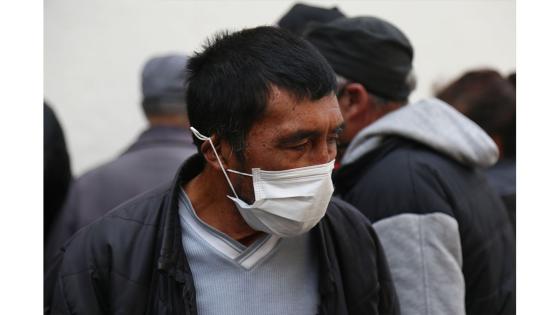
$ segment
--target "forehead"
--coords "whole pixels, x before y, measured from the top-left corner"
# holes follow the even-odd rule
[[[267,108],[261,119],[254,123],[249,133],[249,141],[253,137],[264,138],[268,139],[281,136],[304,129],[307,130],[315,130],[319,132],[327,131],[339,125],[343,120],[339,109],[338,102],[334,93],[317,100],[301,99],[297,99],[284,90],[273,87],[268,103]]]

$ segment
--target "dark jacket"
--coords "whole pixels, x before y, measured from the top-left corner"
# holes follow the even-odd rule
[[[203,166],[201,155],[194,155],[180,170],[173,183],[144,194],[120,206],[94,223],[79,231],[56,257],[55,261],[45,280],[45,312],[53,314],[197,314],[195,286],[182,245],[178,210],[177,197],[183,185],[199,173]],[[384,255],[375,233],[367,219],[351,206],[340,200],[333,199],[329,205],[327,214],[311,232],[318,245],[320,271],[319,288],[321,299],[318,314],[398,314],[398,304]]]
[[[489,183],[503,200],[515,233],[516,221],[516,163],[515,158],[506,158],[500,160],[493,166],[487,169],[486,172]]]
[[[49,238],[45,254],[47,262],[55,251],[71,236],[77,231],[125,201],[171,180],[178,167],[190,156],[196,152],[190,131],[184,128],[162,127],[152,127],[143,132],[136,141],[119,157],[84,174],[72,183],[67,199],[59,217],[57,218]]]
[[[444,103],[425,102],[421,104],[408,105],[386,117],[361,134],[361,151],[352,148],[346,163],[335,173],[334,180],[337,194],[357,208],[371,220],[383,245],[400,301],[402,314],[515,314],[515,249],[513,233],[501,200],[489,185],[480,166],[498,157],[494,146],[483,144],[490,140],[477,126]]]
[[[59,214],[65,200],[72,177],[70,165],[70,159],[67,150],[63,131],[53,110],[44,102],[44,166],[44,238],[48,235],[55,219]]]

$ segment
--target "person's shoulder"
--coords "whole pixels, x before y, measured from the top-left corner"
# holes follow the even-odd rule
[[[114,180],[124,172],[131,171],[133,170],[129,167],[128,154],[122,154],[106,160],[94,167],[89,169],[81,175],[75,180],[75,185],[76,185],[83,189],[97,186],[101,186],[109,180]]]
[[[442,151],[433,148],[414,140],[397,137],[393,137],[392,141],[399,143],[398,148],[393,153],[390,160],[401,161],[403,164],[406,163],[406,167],[412,172],[422,171],[428,169],[437,172],[441,170],[448,170],[463,169],[468,171],[472,171],[472,167],[468,167]],[[395,158],[396,157],[401,157],[401,159]]]
[[[472,170],[464,170],[463,166],[452,158],[444,154],[413,140],[397,137],[391,137],[386,142],[385,146],[391,146],[392,148],[384,157],[371,164],[367,173],[368,182],[372,182],[391,190],[396,189],[400,191],[405,190],[407,191],[411,189],[411,179],[420,180],[439,176],[436,174],[446,174],[451,172],[470,171]]]
[[[104,183],[107,182],[107,178],[110,178],[115,175],[113,173],[114,165],[117,159],[112,159],[86,171],[78,177],[74,179],[72,186],[75,191],[82,193],[87,193],[91,189],[98,189],[98,187],[105,187]]]
[[[387,145],[391,145],[393,149],[387,156],[386,163],[392,163],[408,169],[422,165],[429,165],[435,163],[444,163],[449,162],[450,159],[446,155],[431,148],[423,144],[413,140],[400,137],[390,137],[387,141]]]
[[[106,266],[110,265],[122,255],[140,250],[140,247],[152,248],[155,240],[161,216],[170,198],[171,188],[167,185],[164,185],[140,195],[120,205],[92,223],[81,229],[66,242],[62,249],[66,263],[65,273],[78,272],[74,269],[91,265],[92,258],[97,266]]]
[[[448,196],[443,186],[454,170],[445,157],[441,157],[441,154],[414,141],[397,137],[391,137],[386,140],[379,149],[378,157],[373,156],[366,167],[362,168],[361,173],[356,172],[357,176],[362,176],[355,180],[355,184],[342,194],[343,198],[353,204],[373,222],[404,213],[429,213],[436,210],[447,213],[453,212],[447,200]]]
[[[172,180],[170,181],[138,195],[126,201],[107,213],[103,218],[108,223],[114,221],[122,221],[135,222],[140,225],[150,226],[155,224],[159,215],[163,208],[171,202],[171,196],[174,188]]]
[[[372,181],[375,183],[379,182],[388,183],[393,183],[401,185],[403,180],[406,182],[408,180],[411,170],[418,162],[417,156],[425,154],[430,155],[434,153],[428,151],[423,147],[412,141],[399,137],[392,136],[384,140],[380,146],[364,155],[357,160],[346,167],[340,169],[340,173],[348,173],[352,175],[365,178],[368,183]]]

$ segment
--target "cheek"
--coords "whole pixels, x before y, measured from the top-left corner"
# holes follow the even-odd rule
[[[265,141],[258,143],[253,143],[250,148],[246,149],[246,164],[247,168],[244,172],[251,173],[251,167],[258,167],[262,169],[277,169],[282,166],[283,161],[286,159],[285,152],[276,148],[271,144],[272,140],[269,141],[271,142]]]
[[[237,194],[238,194],[239,198],[246,202],[249,205],[253,203],[255,199],[254,195],[254,191],[251,177],[236,175],[237,178],[235,179],[234,184],[233,184]]]

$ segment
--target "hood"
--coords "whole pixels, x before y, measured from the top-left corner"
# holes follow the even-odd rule
[[[496,163],[499,154],[497,146],[489,136],[475,123],[446,103],[440,100],[432,98],[407,105],[384,116],[359,132],[350,144],[342,160],[342,165],[349,164],[355,161],[365,154],[378,147],[385,136],[398,136],[419,142],[465,165],[473,167],[488,167]]]

